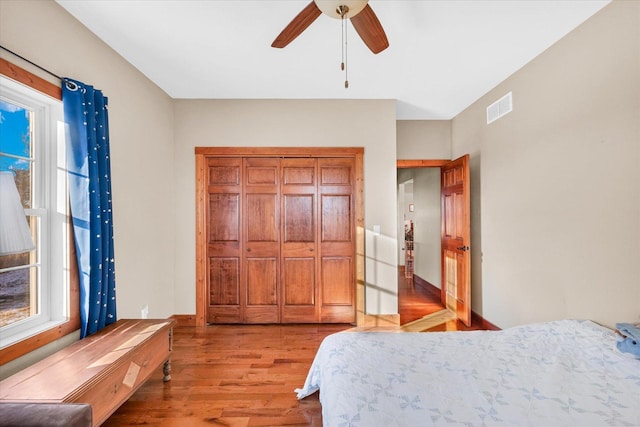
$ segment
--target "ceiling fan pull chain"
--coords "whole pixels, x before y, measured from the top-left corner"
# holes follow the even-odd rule
[[[342,15],[341,20],[341,70],[344,71],[345,67],[345,20],[344,15]]]
[[[348,88],[348,73],[347,69],[348,59],[348,38],[347,29],[346,12],[342,17],[343,28],[344,36],[344,44],[343,42],[344,50],[344,66],[343,68],[345,72],[345,89]]]
[[[342,47],[342,57],[341,68],[345,73],[345,88],[348,88],[347,65],[347,24],[346,20],[349,11],[349,7],[345,5],[338,5],[335,11],[341,18],[341,25]]]

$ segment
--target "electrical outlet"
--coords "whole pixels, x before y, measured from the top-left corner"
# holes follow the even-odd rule
[[[143,319],[147,319],[148,317],[149,309],[148,305],[144,305],[141,311],[141,318]]]

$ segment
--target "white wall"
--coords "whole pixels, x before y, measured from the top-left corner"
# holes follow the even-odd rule
[[[475,273],[481,272],[481,282],[473,275],[472,308],[500,327],[561,318],[589,318],[609,326],[621,321],[638,321],[640,311],[640,2],[613,2],[453,119],[452,138],[453,157],[470,152],[472,173],[472,228],[482,236],[472,235],[472,251]],[[484,112],[488,105],[509,91],[513,92],[514,112],[487,126]]]
[[[194,146],[244,146],[267,147],[311,146],[364,147],[364,189],[366,240],[366,309],[368,314],[384,314],[397,313],[396,211],[395,100],[366,101],[344,100],[175,100],[175,132],[176,202],[180,209],[180,215],[176,224],[176,282],[175,305],[176,313],[195,313],[195,163]],[[381,225],[381,236],[374,236],[371,232],[373,225]]]

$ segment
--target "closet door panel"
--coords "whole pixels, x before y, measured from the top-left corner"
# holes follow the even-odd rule
[[[335,323],[352,323],[352,319],[354,315],[355,299],[355,294],[352,289],[354,269],[353,268],[353,258],[349,256],[340,257],[334,256],[323,257],[321,262],[322,282],[321,288],[322,312],[322,322]]]
[[[314,218],[315,204],[315,194],[310,194],[296,195],[287,194],[283,195],[284,230],[283,243],[306,242],[315,242]]]
[[[282,178],[281,194],[283,215],[282,220],[283,226],[281,252],[282,278],[283,297],[281,303],[282,323],[318,323],[318,302],[317,227],[317,159],[311,158],[290,158],[281,160]]]
[[[355,163],[353,158],[320,158],[318,161],[319,177],[318,196],[320,200],[319,212],[320,220],[318,233],[320,237],[319,250],[321,276],[319,289],[320,299],[320,322],[338,322],[351,323],[355,322],[355,279],[354,262],[355,258],[354,201],[353,197],[355,186]]]
[[[280,233],[279,158],[245,158],[244,163],[244,195],[245,199],[243,215],[243,266],[244,274],[242,283],[244,323],[279,323],[279,285]]]
[[[208,269],[207,282],[208,294],[206,321],[210,323],[237,323],[242,321],[242,313],[240,285],[241,279],[241,242],[240,238],[242,184],[241,182],[242,158],[208,158],[207,163],[207,240],[207,249]]]
[[[322,220],[321,229],[323,242],[350,242],[352,237],[351,228],[352,230],[351,217],[351,195],[335,195],[323,194],[321,202],[322,210]]]
[[[240,277],[239,260],[236,258],[210,257],[209,274],[210,291],[209,296],[209,304],[213,306],[222,306],[226,305],[239,306],[240,300],[239,275]]]
[[[284,298],[286,306],[311,306],[315,304],[315,258],[298,258],[290,257],[285,260],[283,268],[284,286]]]
[[[217,193],[209,195],[209,210],[210,214],[209,241],[218,243],[225,242],[239,242],[240,198],[240,194],[236,193]]]
[[[247,301],[247,306],[273,305],[277,304],[276,296],[277,294],[277,258],[262,258],[252,257],[247,260],[247,280],[248,284]]]
[[[355,161],[353,157],[324,158],[320,157],[223,157],[207,157],[205,181],[207,192],[203,199],[207,229],[202,231],[207,243],[205,279],[208,287],[203,299],[206,304],[206,322],[212,323],[355,323]]]
[[[246,230],[246,239],[247,243],[273,243],[278,241],[278,218],[274,216],[277,211],[277,194],[246,194],[246,212],[248,220]]]

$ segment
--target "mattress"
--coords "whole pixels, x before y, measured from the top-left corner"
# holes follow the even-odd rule
[[[320,346],[303,387],[295,391],[301,399],[319,390],[324,426],[492,426],[640,426],[640,360],[629,358],[616,351],[614,332],[589,321],[565,320],[523,326],[497,331],[440,332],[427,333],[343,332],[326,337]]]

